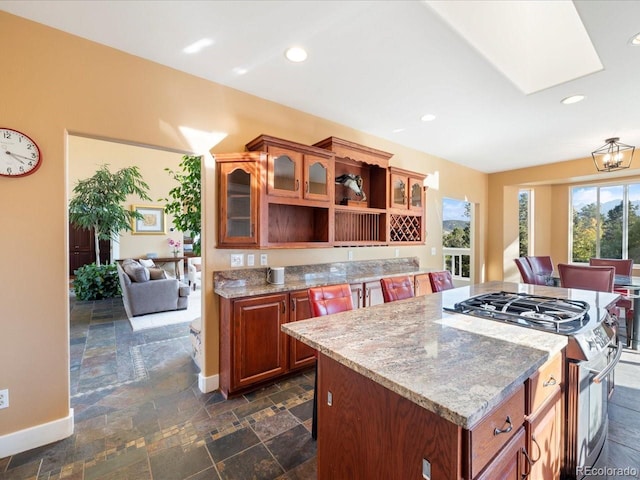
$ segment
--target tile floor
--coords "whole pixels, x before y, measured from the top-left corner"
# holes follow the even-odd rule
[[[18,479],[49,480],[143,480],[258,479],[303,480],[316,478],[316,445],[309,435],[314,372],[307,372],[254,393],[226,401],[217,392],[202,394],[197,387],[197,369],[191,359],[187,323],[135,332],[131,330],[120,301],[76,302],[71,300],[71,403],[75,413],[75,434],[67,439],[9,457],[0,459],[0,480]],[[610,407],[609,466],[635,468],[631,476],[615,475],[608,478],[640,478],[640,364],[640,352],[626,350],[616,371],[617,388]]]

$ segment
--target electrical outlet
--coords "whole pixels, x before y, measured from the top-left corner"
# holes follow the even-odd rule
[[[349,261],[353,260],[353,251],[349,250],[348,253],[348,259]]]
[[[432,247],[431,250],[431,255],[436,255],[436,247]]]
[[[268,265],[268,258],[267,254],[261,254],[260,257],[260,264],[261,266],[265,266]]]
[[[231,267],[242,267],[244,264],[244,258],[243,254],[231,254],[230,257],[231,261],[230,262]]]
[[[247,257],[247,266],[254,266],[255,262],[255,258],[254,254],[248,254]]]
[[[0,409],[6,408],[9,407],[9,393],[8,389],[3,389],[5,390],[0,390]]]
[[[394,253],[396,258],[399,257],[399,248],[395,248],[395,252]]]

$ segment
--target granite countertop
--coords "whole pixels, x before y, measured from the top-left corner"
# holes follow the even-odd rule
[[[283,325],[283,331],[309,345],[331,358],[463,428],[471,428],[491,410],[514,391],[547,360],[566,346],[569,339],[564,336],[456,313],[443,312],[442,307],[481,293],[501,290],[586,300],[595,308],[606,307],[617,298],[612,294],[502,282],[490,282],[482,284],[331,315],[331,319],[320,317]]]
[[[285,267],[285,284],[271,284],[266,282],[266,268],[222,271],[214,273],[214,293],[228,299],[267,294],[307,289],[312,287],[345,283],[360,283],[379,280],[380,278],[404,275],[415,275],[429,272],[435,269],[420,269],[417,257],[411,257],[364,261],[342,262],[323,264]]]

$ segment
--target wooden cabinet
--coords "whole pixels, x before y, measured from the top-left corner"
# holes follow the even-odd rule
[[[235,154],[217,154],[219,199],[219,229],[218,248],[254,247],[267,248],[303,248],[337,246],[359,246],[424,243],[424,210],[423,175],[387,166],[392,154],[332,137],[310,146],[261,134],[246,145],[248,152]],[[336,184],[335,179],[345,175],[353,176],[361,184],[364,195],[359,196],[345,183]],[[402,198],[402,202],[388,204],[391,177],[396,187],[390,198]]]
[[[298,369],[313,366],[315,362],[316,350],[292,337],[289,337],[289,360],[288,364],[290,370]],[[289,321],[292,322],[307,319],[311,316],[307,289],[298,291],[290,292],[289,296],[290,300],[290,310]]]
[[[254,247],[259,243],[260,162],[265,157],[260,154],[245,154],[216,155],[218,171],[219,209],[219,233],[218,246],[224,246],[239,247],[243,246]]]
[[[420,296],[432,293],[432,291],[428,274],[419,274],[414,276],[414,292],[415,296]]]
[[[355,284],[350,284],[350,288],[352,293],[352,300],[354,309],[364,307],[364,285],[361,283],[353,283]]]
[[[561,470],[563,438],[562,433],[562,409],[561,392],[558,388],[555,394],[551,397],[547,405],[528,418],[525,424],[527,431],[527,449],[531,462],[529,479],[559,479]]]
[[[283,333],[280,328],[284,323],[310,318],[307,290],[296,291],[235,299],[220,298],[220,389],[225,397],[254,389],[268,381],[272,381],[287,374],[291,371],[313,366],[315,362],[315,350]]]
[[[422,212],[424,207],[423,194],[424,188],[423,184],[425,176],[412,172],[393,167],[389,167],[390,174],[389,207],[404,210],[410,210]]]
[[[363,306],[366,307],[377,305],[384,303],[381,285],[379,280],[364,283],[364,299]]]
[[[509,442],[479,475],[474,480],[521,480],[524,478],[539,479],[541,480],[552,477],[525,477],[526,464],[523,454],[525,447],[525,431],[524,427],[520,427]]]

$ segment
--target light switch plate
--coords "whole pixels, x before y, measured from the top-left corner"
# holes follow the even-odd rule
[[[231,267],[241,267],[245,264],[243,260],[244,258],[243,254],[231,254],[230,257],[230,263]]]
[[[260,257],[260,265],[262,266],[266,266],[268,263],[268,258],[267,254],[261,254]]]
[[[255,258],[254,254],[248,254],[247,257],[247,266],[254,266],[255,262]]]
[[[431,250],[431,255],[436,255],[436,247],[432,247]]]

